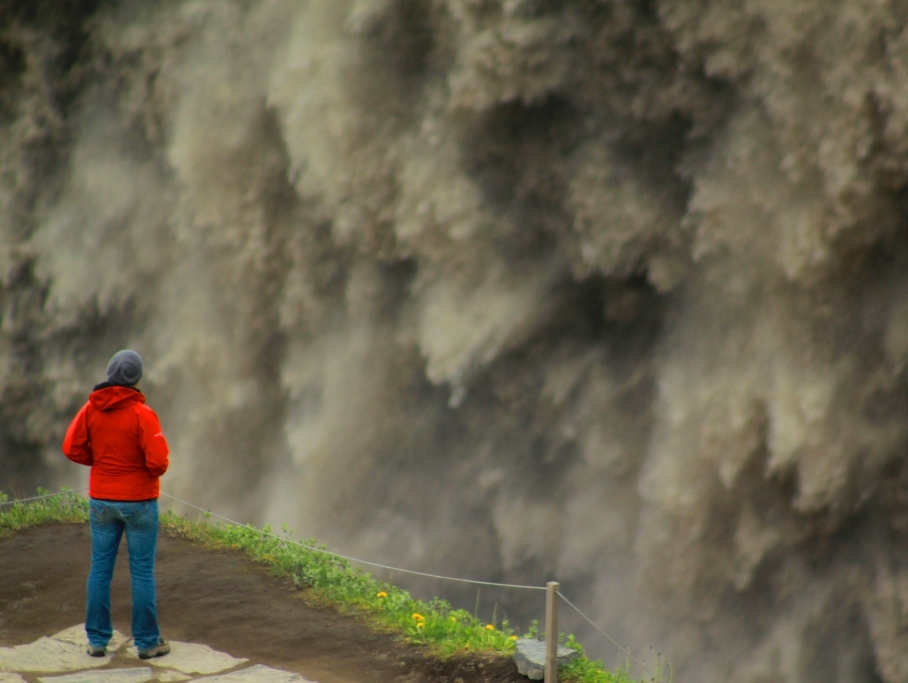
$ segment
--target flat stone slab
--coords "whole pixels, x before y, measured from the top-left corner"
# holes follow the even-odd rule
[[[225,674],[193,679],[195,681],[204,681],[208,683],[312,683],[298,674],[287,672],[261,665],[254,666],[238,671]]]
[[[216,651],[206,645],[174,641],[170,641],[171,647],[171,652],[165,656],[142,661],[153,666],[169,669],[173,669],[186,674],[214,674],[236,667],[247,662],[246,658],[235,658],[228,654]],[[138,658],[138,652],[133,644],[127,650],[130,657]]]
[[[86,655],[86,643],[77,644],[46,637],[42,637],[31,644],[0,648],[0,671],[37,672],[66,672],[105,666],[111,661],[111,654],[98,658]]]
[[[26,678],[18,673],[44,675],[27,679],[45,683],[172,683],[191,680],[212,683],[311,683],[298,674],[258,665],[235,670],[247,664],[248,660],[217,651],[206,645],[172,641],[170,654],[149,660],[138,660],[138,653],[134,645],[124,648],[130,641],[121,633],[115,631],[108,647],[108,656],[98,658],[86,654],[87,640],[83,624],[78,624],[49,637],[43,637],[28,645],[0,648],[0,683],[27,683]],[[112,661],[129,668],[100,669]],[[130,667],[130,660],[134,661],[138,666]]]
[[[40,683],[145,683],[154,677],[153,671],[149,666],[139,668],[98,670],[68,674],[62,676],[42,677],[37,678]]]
[[[85,649],[88,644],[88,639],[85,630],[85,624],[79,624],[59,632],[50,637],[53,639],[78,645]],[[112,653],[120,649],[129,639],[123,634],[114,629],[112,637],[108,644],[108,651]]]
[[[523,638],[516,641],[516,649],[513,657],[517,666],[518,672],[533,680],[544,680],[546,642],[527,638]],[[557,649],[559,669],[578,656],[578,651],[564,647],[559,645]]]

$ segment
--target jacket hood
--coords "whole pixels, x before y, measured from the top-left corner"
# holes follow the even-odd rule
[[[104,386],[100,385],[89,395],[89,400],[93,407],[103,411],[108,411],[123,408],[135,403],[145,403],[145,397],[139,390],[129,387],[114,385],[110,385]]]

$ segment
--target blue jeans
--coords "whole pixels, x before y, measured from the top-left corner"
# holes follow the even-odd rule
[[[158,524],[158,505],[156,500],[140,502],[90,500],[90,522],[92,537],[92,563],[88,581],[86,623],[86,631],[90,645],[94,647],[106,647],[112,635],[110,586],[122,533],[126,534],[130,568],[132,601],[132,634],[137,648],[141,651],[153,648],[159,641],[160,633],[157,621],[154,570]]]

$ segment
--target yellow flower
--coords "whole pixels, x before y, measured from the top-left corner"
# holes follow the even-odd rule
[[[387,597],[387,593],[385,591],[381,591],[377,593],[377,597],[380,598],[385,598]]]
[[[456,623],[457,620],[456,617],[452,616],[451,615],[450,619],[452,623]]]
[[[513,635],[511,637],[510,635],[510,640],[515,641],[517,641],[519,636]]]
[[[490,631],[494,631],[495,629],[494,625],[492,624],[487,624],[485,628]]]
[[[422,630],[424,627],[424,623],[422,622],[418,622],[417,624],[417,628],[418,630]]]
[[[423,615],[416,613],[415,612],[412,616],[413,619],[417,621],[423,621],[426,619]]]

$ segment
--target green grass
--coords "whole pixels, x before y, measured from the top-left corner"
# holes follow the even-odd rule
[[[540,637],[535,621],[523,635],[505,619],[483,622],[463,609],[455,609],[447,602],[437,598],[427,602],[412,598],[408,592],[377,579],[346,561],[318,551],[325,548],[312,539],[299,543],[290,540],[290,533],[285,526],[283,539],[267,535],[271,528],[211,524],[208,518],[200,522],[191,521],[168,511],[161,515],[160,524],[165,531],[212,548],[235,550],[268,567],[275,574],[289,578],[311,601],[332,605],[344,613],[365,619],[374,628],[394,634],[412,644],[423,646],[429,654],[444,658],[459,654],[508,655],[513,653],[518,636]],[[88,501],[78,494],[69,493],[58,497],[0,507],[0,537],[40,524],[53,522],[84,523],[88,517]],[[581,656],[559,672],[559,680],[565,683],[633,683],[629,665],[611,672],[599,661],[588,659],[574,636],[561,634],[559,640],[580,651]],[[668,683],[658,666],[645,679]],[[0,503],[8,498],[0,492]]]
[[[89,509],[87,499],[75,493],[68,493],[54,498],[48,498],[23,504],[17,503],[0,507],[0,537],[7,536],[14,532],[42,524],[55,522],[70,523],[87,522]],[[0,504],[7,502],[10,498],[0,491]],[[39,488],[37,495],[45,495],[50,492]]]

